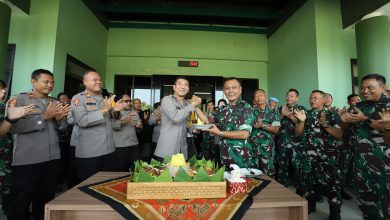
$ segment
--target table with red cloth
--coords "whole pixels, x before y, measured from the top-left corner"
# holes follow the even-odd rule
[[[146,205],[143,203],[132,203],[125,205],[118,200],[110,205],[103,201],[81,191],[78,187],[86,186],[90,187],[99,183],[104,185],[105,190],[115,192],[117,195],[124,191],[125,184],[115,186],[109,183],[117,178],[121,179],[126,173],[122,172],[99,172],[75,187],[58,196],[53,200],[46,204],[45,209],[45,220],[69,219],[76,220],[86,220],[90,219],[97,220],[114,220],[126,218],[118,213],[117,209],[111,206],[127,206],[142,207]],[[307,220],[307,204],[306,200],[300,197],[274,180],[263,174],[260,179],[270,181],[269,184],[253,197],[253,202],[242,218],[243,219],[267,219],[271,220],[278,219],[297,219]],[[200,213],[211,208],[198,205],[204,203],[195,203],[196,199],[191,200],[182,200],[184,205],[186,201],[193,205],[192,210],[196,210]],[[168,213],[166,206],[159,203],[164,201],[153,201],[162,208],[163,213]],[[210,202],[212,211],[218,209],[214,207],[217,204]],[[150,215],[146,215],[146,219],[155,219]],[[243,198],[233,197],[229,198],[239,200]],[[107,196],[97,193],[101,196],[107,199]],[[227,199],[224,205],[229,205]],[[124,193],[121,198],[126,198]],[[114,197],[108,199],[118,199]],[[177,200],[177,205],[181,200]],[[146,200],[138,200],[143,202]],[[92,190],[96,193],[98,191]]]
[[[108,204],[126,219],[165,219],[169,220],[204,219],[226,220],[233,219],[241,219],[253,202],[253,196],[266,187],[271,181],[252,178],[247,178],[248,186],[248,193],[240,194],[233,194],[227,193],[226,198],[204,199],[205,198],[189,199],[126,199],[127,184],[130,178],[129,176],[124,176],[80,187],[80,190]]]

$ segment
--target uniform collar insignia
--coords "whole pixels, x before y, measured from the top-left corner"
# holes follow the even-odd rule
[[[33,92],[29,92],[28,95],[28,96],[30,99],[35,98],[36,98],[35,94]]]

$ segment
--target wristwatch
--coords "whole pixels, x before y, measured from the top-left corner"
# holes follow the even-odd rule
[[[219,137],[223,138],[224,132],[222,131],[220,131],[218,135]]]
[[[10,122],[8,123],[12,124],[16,123],[18,119],[14,120],[9,119],[7,115],[5,118],[5,121]]]

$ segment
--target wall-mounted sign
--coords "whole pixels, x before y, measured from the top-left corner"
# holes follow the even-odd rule
[[[199,64],[198,61],[178,61],[178,66],[181,67],[198,67]]]

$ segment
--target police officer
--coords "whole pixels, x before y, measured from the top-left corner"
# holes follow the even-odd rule
[[[300,159],[302,154],[301,139],[295,136],[295,126],[298,120],[293,114],[294,109],[302,110],[306,111],[304,107],[298,104],[297,104],[299,97],[299,92],[295,89],[292,88],[287,91],[286,98],[286,105],[280,106],[278,109],[278,113],[281,117],[281,126],[279,130],[279,136],[277,144],[276,159],[278,165],[277,174],[277,181],[284,185],[284,186],[288,187],[289,183],[289,167],[292,165],[297,188],[297,193],[303,197],[303,189],[298,188],[300,187],[299,181],[302,181],[300,173],[301,172],[300,165],[301,161]]]
[[[83,181],[94,174],[99,171],[111,171],[115,170],[115,149],[113,145],[113,138],[111,121],[110,116],[112,108],[112,104],[115,96],[107,97],[103,97],[101,93],[102,87],[102,81],[98,72],[91,70],[87,70],[84,75],[83,82],[86,88],[83,92],[76,94],[72,99],[71,104],[74,121],[74,127],[79,133],[71,133],[74,135],[76,151],[75,153],[77,174],[79,181]],[[121,110],[121,102],[116,102],[114,110],[119,111]]]
[[[246,102],[241,99],[242,88],[238,79],[234,78],[227,78],[224,83],[224,94],[228,100],[229,104],[221,107],[217,110],[213,117],[209,118],[208,122],[213,123],[213,127],[207,130],[210,134],[217,135],[221,138],[220,143],[220,151],[221,163],[227,167],[231,164],[236,164],[240,167],[245,168],[251,167],[252,168],[257,167],[253,150],[248,140],[249,137],[252,131],[252,127],[256,119],[251,106]]]
[[[113,131],[114,143],[116,158],[117,170],[125,172],[134,167],[134,162],[142,159],[141,147],[137,138],[136,129],[142,129],[142,122],[137,113],[133,110],[131,110],[131,99],[129,95],[125,94],[122,97],[122,101],[124,105],[124,109],[116,113],[120,116],[112,121]]]
[[[356,126],[355,131],[357,135],[357,147],[354,160],[355,176],[355,184],[357,192],[357,197],[360,204],[359,207],[363,213],[364,219],[390,219],[390,174],[389,170],[390,164],[390,144],[384,140],[384,135],[388,135],[388,129],[381,124],[381,115],[382,109],[390,109],[390,104],[389,99],[384,94],[386,90],[386,79],[382,75],[376,74],[370,74],[363,77],[361,83],[361,91],[364,101],[357,103],[354,111],[344,111],[341,115],[341,120],[347,124],[343,124],[343,129],[350,130],[350,128]]]
[[[186,139],[189,116],[194,110],[202,118],[207,119],[200,109],[195,107],[201,103],[201,98],[192,95],[192,99],[187,102],[185,98],[189,91],[189,81],[184,77],[178,76],[175,81],[173,87],[174,94],[164,97],[161,102],[161,125],[160,134],[154,155],[156,159],[162,161],[165,157],[182,152],[185,158],[188,158],[188,147]]]
[[[299,136],[303,135],[305,145],[304,148],[304,153],[307,160],[306,168],[303,170],[306,183],[306,197],[308,201],[308,209],[309,213],[316,211],[316,198],[317,188],[324,189],[325,193],[328,197],[330,211],[329,220],[339,220],[341,208],[342,200],[340,193],[341,187],[339,170],[338,169],[338,145],[334,144],[335,139],[342,139],[342,131],[338,124],[340,120],[337,113],[327,110],[324,105],[325,93],[319,90],[315,90],[311,92],[310,101],[310,105],[312,109],[306,113],[302,110],[294,110],[295,116],[300,120],[295,129],[296,135]]]
[[[31,215],[34,219],[43,219],[44,215],[44,205],[54,198],[56,186],[58,167],[57,167],[60,156],[57,133],[56,129],[60,129],[61,121],[69,113],[70,109],[69,105],[64,106],[54,98],[48,96],[52,91],[54,84],[54,76],[49,70],[39,69],[33,72],[31,76],[31,82],[34,89],[30,92],[23,93],[16,95],[16,106],[24,106],[32,104],[36,107],[27,116],[16,121],[12,126],[11,130],[14,140],[14,149],[11,178],[11,188],[7,218],[16,220],[29,219]],[[30,203],[32,208],[32,211],[30,215]]]
[[[254,92],[254,112],[256,119],[253,126],[253,130],[250,136],[250,142],[254,151],[256,152],[258,163],[259,168],[270,177],[275,178],[275,149],[274,136],[278,133],[280,126],[280,120],[279,116],[267,103],[267,96],[265,90],[259,89]]]

